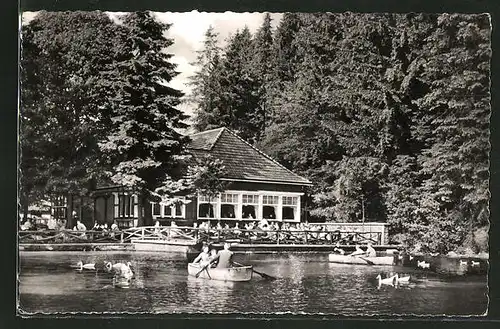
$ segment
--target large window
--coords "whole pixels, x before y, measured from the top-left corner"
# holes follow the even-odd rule
[[[257,211],[259,203],[259,195],[243,194],[242,197],[242,207],[241,218],[244,219],[257,219]]]
[[[129,194],[119,194],[118,197],[118,218],[133,218],[134,216],[134,196]]]
[[[264,195],[263,198],[263,209],[262,214],[263,218],[272,220],[278,218],[277,214],[278,212],[279,197],[278,196],[274,196]]]
[[[285,220],[294,220],[299,217],[298,216],[298,197],[290,196],[283,196],[282,199],[282,219]]]
[[[52,214],[55,219],[67,219],[67,211],[68,201],[66,196],[58,196],[53,199],[52,206]]]
[[[156,203],[152,203],[153,218],[185,218],[185,209],[184,198],[180,198],[183,199],[173,204]]]
[[[237,209],[238,203],[238,199],[239,195],[237,194],[224,193],[222,194],[221,195],[221,218],[226,219],[231,219],[236,218]]]
[[[198,217],[201,218],[215,218],[216,216],[216,209],[215,207],[218,203],[219,199],[214,197],[210,198],[206,196],[200,196],[198,199]]]

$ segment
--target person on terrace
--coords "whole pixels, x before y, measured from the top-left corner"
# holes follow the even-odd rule
[[[344,255],[345,253],[345,252],[341,247],[340,249],[340,244],[341,243],[337,242],[335,248],[334,247],[333,251],[341,255]]]
[[[101,226],[99,224],[97,220],[95,222],[94,220],[94,225],[91,230],[94,231],[99,231],[101,230]]]
[[[111,224],[111,229],[112,231],[116,231],[119,230],[118,224],[116,220],[115,219],[112,225]]]
[[[259,221],[258,227],[262,230],[267,230],[269,227],[269,221],[268,223],[267,219],[263,218]]]
[[[77,220],[77,223],[75,227],[77,231],[86,231],[87,229],[85,225],[79,220]]]

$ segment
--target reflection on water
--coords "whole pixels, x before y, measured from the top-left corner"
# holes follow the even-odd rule
[[[485,276],[472,276],[465,278],[449,278],[407,268],[347,265],[328,263],[326,254],[289,255],[236,255],[236,261],[252,264],[261,272],[277,277],[276,281],[267,281],[255,274],[251,282],[226,282],[206,280],[187,276],[187,265],[183,254],[94,252],[23,252],[20,257],[21,269],[19,278],[20,308],[25,312],[138,312],[161,313],[272,313],[280,312],[355,315],[430,314],[439,315],[457,315],[484,314],[487,307],[487,284]],[[130,284],[117,289],[120,285],[113,281],[113,276],[103,271],[77,271],[72,267],[80,260],[86,263],[102,264],[106,261],[119,262],[132,261],[135,275]],[[388,275],[390,271],[409,273],[413,280],[408,284],[397,287],[385,286],[378,287],[377,274]]]

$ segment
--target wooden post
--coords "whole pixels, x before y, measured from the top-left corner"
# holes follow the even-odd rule
[[[123,231],[121,231],[120,238],[121,243],[124,243],[124,235]]]
[[[75,218],[73,216],[73,195],[71,194],[67,194],[66,197],[66,202],[67,200],[66,206],[67,212],[66,216],[67,222],[67,228],[72,229],[76,224]]]
[[[145,231],[144,227],[141,227],[141,240],[144,240],[144,232],[145,234],[144,229]]]

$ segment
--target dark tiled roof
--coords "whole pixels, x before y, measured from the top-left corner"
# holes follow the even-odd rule
[[[223,161],[227,172],[227,179],[232,179],[256,181],[265,181],[279,183],[283,183],[305,185],[311,185],[310,181],[294,173],[248,143],[227,128],[219,128],[190,135],[191,141],[189,148],[194,157],[209,154]]]

